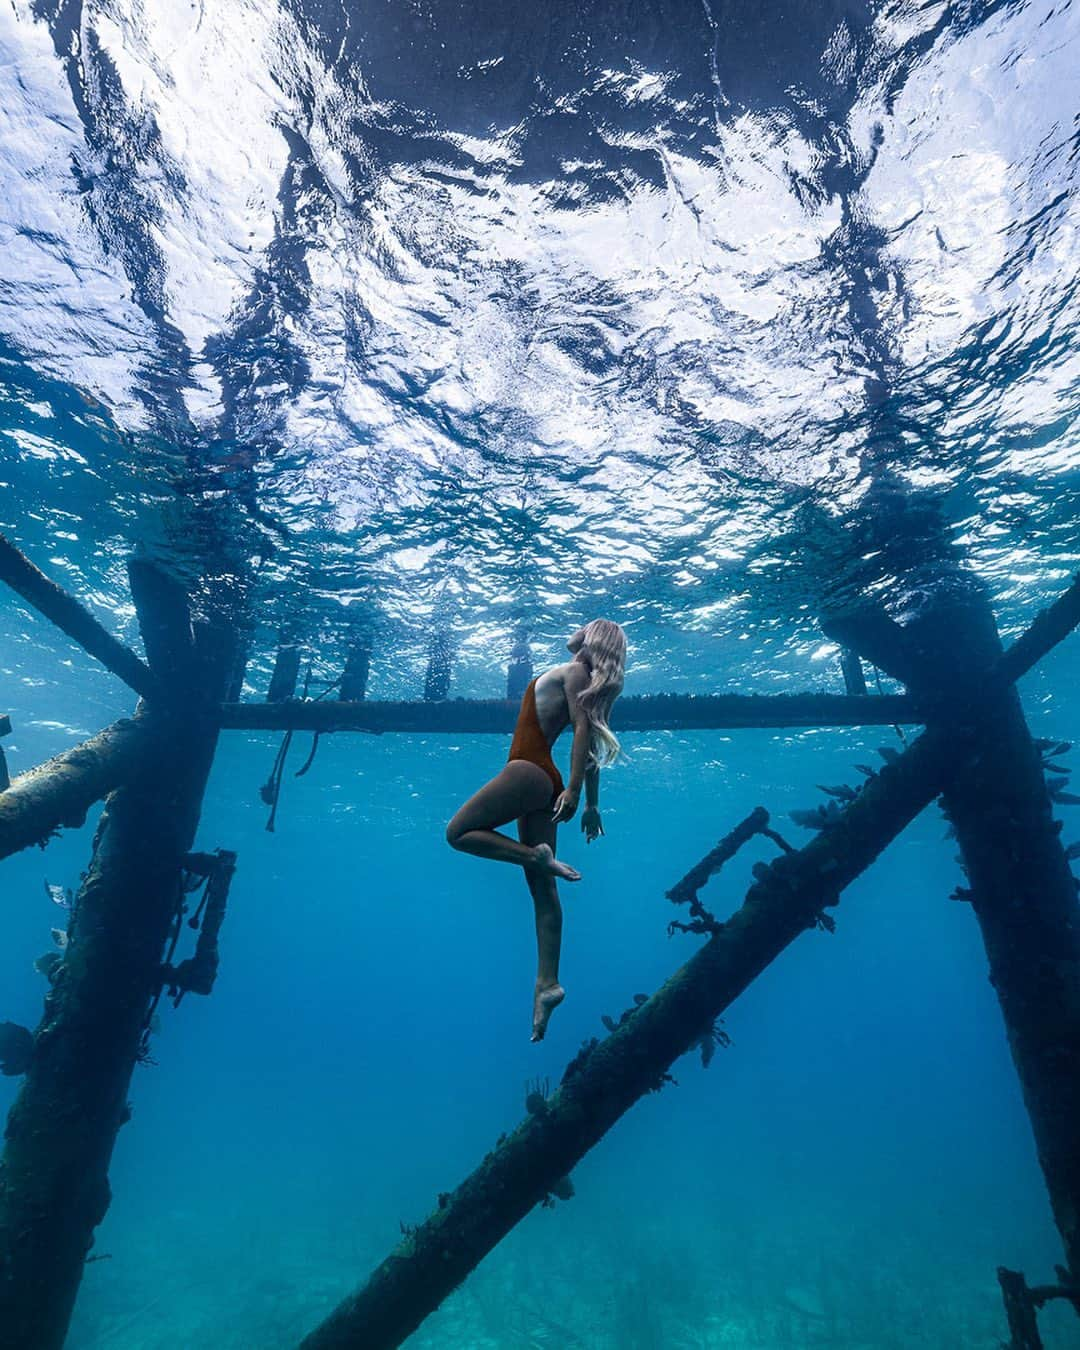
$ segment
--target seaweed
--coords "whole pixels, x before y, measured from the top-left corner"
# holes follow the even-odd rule
[[[550,1095],[550,1083],[547,1078],[541,1079],[537,1078],[526,1083],[525,1108],[528,1114],[535,1116],[542,1116],[546,1114]]]

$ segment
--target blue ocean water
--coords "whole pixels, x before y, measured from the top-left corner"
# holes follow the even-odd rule
[[[433,633],[451,635],[454,697],[499,697],[514,634],[527,631],[537,668],[561,659],[569,632],[599,612],[627,625],[629,693],[843,691],[836,649],[817,627],[817,600],[839,590],[879,471],[938,504],[950,540],[985,586],[1006,636],[1018,632],[1077,569],[1076,6],[1068,3],[675,2],[543,6],[203,0],[189,7],[132,0],[15,0],[1,11],[0,529],[128,643],[140,645],[123,564],[134,550],[189,576],[211,555],[249,579],[254,627],[244,698],[262,699],[282,632],[304,644],[315,694],[333,683],[355,633],[372,642],[371,698],[418,698]],[[522,1118],[528,1081],[557,1078],[580,1044],[689,957],[698,939],[668,935],[667,887],[759,802],[795,843],[806,836],[787,818],[898,738],[888,728],[627,734],[628,759],[603,779],[604,840],[564,828],[561,851],[586,877],[565,892],[564,1003],[543,1045],[528,1043],[534,954],[529,899],[517,873],[450,852],[444,822],[504,757],[500,737],[329,735],[302,780],[287,774],[275,833],[258,796],[279,744],[273,735],[223,732],[196,842],[239,853],[215,994],[162,1009],[151,1065],[138,1066],[111,1174],[113,1201],[88,1265],[69,1340],[72,1350],[269,1350],[294,1345]],[[946,899],[962,877],[943,819],[932,808],[842,897],[835,934],[807,932],[728,1012],[729,1047],[706,1069],[691,1055],[574,1170],[575,1197],[531,1214],[409,1342],[439,1350],[997,1347],[1004,1335],[996,1266],[1048,1276],[1061,1255],[977,929],[967,908]],[[70,746],[133,708],[128,691],[11,597],[0,609],[0,668],[12,774]],[[90,855],[93,822],[3,863],[0,1019],[35,1025],[45,986],[33,967],[59,917],[44,884],[75,887]],[[1071,740],[1079,718],[1074,637],[1021,684],[1034,734]],[[750,847],[706,893],[721,915],[739,904],[760,851]],[[1056,1305],[1040,1316],[1048,1347],[1080,1346],[1075,1316]],[[891,595],[895,578],[864,555],[851,578]],[[0,1078],[0,1111],[18,1082]]]

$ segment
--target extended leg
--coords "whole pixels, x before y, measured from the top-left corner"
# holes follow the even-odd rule
[[[537,976],[534,993],[532,1041],[543,1040],[552,1011],[564,1000],[565,993],[558,979],[562,929],[562,912],[554,873],[528,870],[526,876],[534,905],[538,960]],[[546,808],[522,817],[517,824],[522,844],[547,850],[554,856],[557,828],[551,819],[551,812]]]

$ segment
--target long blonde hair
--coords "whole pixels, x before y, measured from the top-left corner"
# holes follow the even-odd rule
[[[578,698],[586,712],[592,731],[590,756],[596,767],[604,767],[615,762],[621,754],[620,744],[607,723],[613,703],[623,688],[627,645],[624,631],[617,623],[603,619],[596,619],[583,628],[583,645],[587,650],[592,669],[590,683]]]

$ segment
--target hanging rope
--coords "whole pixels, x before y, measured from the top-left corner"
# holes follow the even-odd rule
[[[321,732],[317,731],[314,734],[311,749],[308,756],[303,765],[294,776],[298,778],[304,776],[310,769],[315,759],[320,742]]]
[[[265,828],[269,832],[274,832],[277,811],[286,759],[293,736],[293,732],[290,728],[284,735],[276,755],[271,773],[267,781],[260,789],[261,798],[271,809]]]
[[[290,728],[284,735],[276,755],[271,773],[267,781],[260,789],[261,800],[271,808],[265,828],[269,832],[274,832],[277,812],[287,757],[294,732]],[[340,686],[343,676],[332,682],[316,698],[308,700],[312,673],[310,662],[305,673],[302,701],[321,702]],[[294,776],[298,778],[307,774],[314,762],[320,743],[321,732],[315,731],[310,751],[304,763]]]
[[[197,917],[205,904],[209,883],[209,875],[191,871],[184,867],[178,876],[176,906],[163,968],[171,965],[182,931],[183,917],[187,910],[186,897],[194,892],[203,891],[196,908]],[[145,1015],[136,1054],[137,1062],[146,1065],[156,1065],[150,1051],[150,1040],[154,1031],[157,1012],[165,987],[162,983],[157,988]],[[197,923],[193,919],[190,926],[197,927]]]

